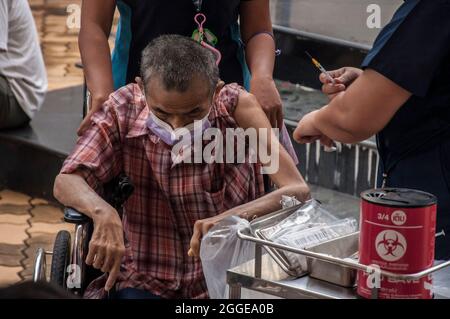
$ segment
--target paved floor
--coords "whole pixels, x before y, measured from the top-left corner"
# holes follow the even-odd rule
[[[28,0],[35,20],[41,44],[47,71],[49,84],[49,90],[59,89],[79,85],[83,83],[83,71],[74,65],[81,60],[78,47],[79,17],[81,0]],[[114,27],[111,38],[111,44],[113,43],[114,35]],[[113,25],[117,25],[117,14]]]
[[[36,249],[40,247],[51,251],[54,239],[58,231],[64,229],[72,232],[73,226],[63,222],[62,217],[62,210],[58,207],[44,200],[36,198],[32,198],[26,195],[3,189],[0,193],[0,287],[25,280],[31,279],[34,260]]]
[[[69,28],[67,24],[67,20],[70,16],[66,9],[70,5],[79,5],[82,0],[61,0],[57,1],[51,0],[29,0],[38,31],[47,71],[50,90],[72,86],[81,84],[83,81],[83,71],[75,67],[75,63],[80,61],[77,39],[79,28]]]

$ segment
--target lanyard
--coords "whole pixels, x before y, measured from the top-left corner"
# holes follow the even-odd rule
[[[202,8],[202,6],[203,0],[192,0],[193,3],[196,8],[197,12],[201,12]]]
[[[221,60],[221,52],[214,47],[218,41],[217,37],[208,29],[203,27],[203,26],[206,21],[206,16],[201,12],[202,8],[203,0],[191,0],[196,8],[197,12],[194,19],[198,27],[192,34],[192,38],[204,47],[210,50],[215,54],[216,58],[216,65],[219,65]]]
[[[194,32],[192,36],[193,39],[199,43],[204,47],[210,50],[215,54],[216,58],[216,65],[219,65],[221,60],[221,52],[218,50],[212,45],[208,43],[208,35],[212,35],[215,37],[208,29],[204,28],[203,29],[203,25],[206,21],[206,16],[201,13],[197,13],[194,19],[198,27]],[[216,40],[217,42],[217,38],[215,38]]]

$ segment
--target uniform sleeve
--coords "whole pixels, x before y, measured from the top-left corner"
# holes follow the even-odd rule
[[[123,165],[121,141],[119,130],[118,118],[113,106],[109,100],[105,105],[102,110],[94,114],[91,127],[78,139],[74,150],[69,156],[64,163],[61,172],[63,174],[70,174],[76,172],[81,173],[91,188],[98,192],[102,192],[102,185],[108,182],[120,174]]]
[[[434,0],[432,1],[420,1],[376,55],[364,65],[363,63],[363,68],[369,68],[378,72],[388,78],[414,95],[420,97],[426,96],[434,79],[450,50],[450,0]]]
[[[9,21],[8,16],[8,6],[7,1],[9,0],[0,0],[0,51],[6,51],[8,47],[7,45],[8,41],[8,31],[9,33],[8,25]]]

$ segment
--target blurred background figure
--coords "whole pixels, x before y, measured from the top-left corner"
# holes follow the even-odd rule
[[[28,2],[25,0],[0,0],[0,129],[11,128],[25,125],[30,121],[41,106],[43,102],[47,88],[47,79],[45,67],[40,47],[35,24]]]

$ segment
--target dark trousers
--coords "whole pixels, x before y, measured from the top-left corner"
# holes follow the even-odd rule
[[[14,95],[6,78],[0,75],[0,129],[16,128],[17,127],[23,126],[29,123],[30,119],[26,114],[18,103]]]
[[[162,299],[161,297],[153,294],[147,291],[135,288],[126,288],[121,290],[117,291],[111,293],[108,299]]]

